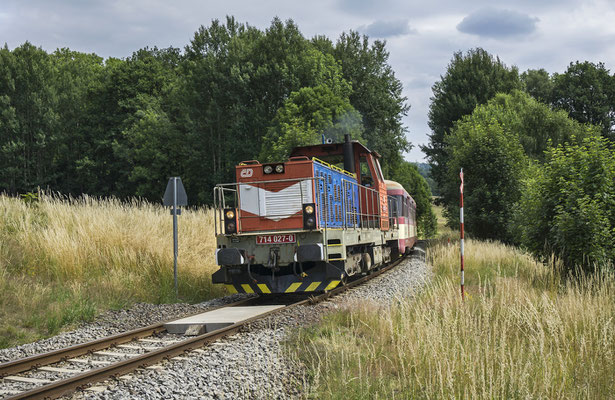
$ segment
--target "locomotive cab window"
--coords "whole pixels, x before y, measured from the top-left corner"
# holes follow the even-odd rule
[[[361,156],[360,161],[360,168],[361,184],[365,186],[372,186],[374,181],[373,178],[367,159],[365,156]]]
[[[380,181],[383,182],[384,180],[384,178],[382,172],[381,167],[379,163],[378,159],[375,159],[375,161],[376,171]]]
[[[318,158],[324,161],[341,169],[345,168],[344,167],[344,162],[343,155],[341,154],[331,154],[333,155],[319,156]]]

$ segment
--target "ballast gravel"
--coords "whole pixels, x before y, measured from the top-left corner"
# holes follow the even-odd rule
[[[73,394],[70,398],[77,399],[276,399],[301,398],[306,379],[302,366],[287,356],[282,343],[294,328],[316,323],[326,314],[342,308],[352,307],[355,302],[371,301],[384,306],[401,297],[414,295],[430,277],[430,270],[426,264],[423,249],[417,249],[413,255],[388,272],[377,277],[362,285],[329,300],[315,305],[295,307],[255,322],[241,332],[211,344],[201,349],[187,353],[178,359],[173,359],[160,363],[157,369],[140,369],[118,379],[102,382],[96,385],[101,391],[82,391]],[[242,299],[247,295],[234,295],[194,305],[179,304],[161,305],[138,304],[129,310],[106,312],[94,322],[74,331],[38,342],[0,351],[0,362],[8,361],[129,330],[178,316],[205,310]]]

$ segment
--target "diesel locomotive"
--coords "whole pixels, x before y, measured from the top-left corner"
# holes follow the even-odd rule
[[[220,268],[211,276],[214,283],[225,284],[231,293],[288,293],[329,291],[356,275],[365,274],[406,253],[414,246],[417,236],[416,217],[416,203],[399,183],[384,179],[379,162],[380,155],[346,136],[344,143],[328,143],[294,148],[287,161],[275,163],[261,163],[256,160],[245,161],[236,166],[236,182],[218,185],[214,188],[215,224],[217,246],[215,259]]]

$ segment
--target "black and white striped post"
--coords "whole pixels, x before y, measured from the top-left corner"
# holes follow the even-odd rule
[[[460,282],[461,286],[461,296],[464,301],[464,224],[463,201],[463,187],[464,183],[463,178],[463,170],[461,167],[460,176],[461,180],[460,191],[460,256],[461,270],[460,268],[461,278]]]

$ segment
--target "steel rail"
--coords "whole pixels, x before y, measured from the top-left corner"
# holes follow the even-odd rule
[[[165,322],[155,324],[92,341],[78,344],[62,349],[34,355],[24,358],[0,364],[0,378],[32,369],[66,360],[66,359],[76,357],[137,339],[146,337],[166,331],[164,327]],[[209,311],[225,307],[230,307],[240,305],[252,301],[259,297],[252,297],[247,299],[216,307],[206,310]],[[201,311],[191,315],[196,315],[206,311]]]
[[[304,299],[281,308],[273,310],[223,328],[207,333],[146,353],[109,365],[87,371],[69,378],[53,382],[10,397],[6,400],[29,399],[54,399],[73,392],[90,384],[126,374],[138,368],[143,368],[156,363],[164,359],[168,359],[193,349],[198,348],[239,331],[251,323],[287,309],[308,304],[316,304],[362,284],[397,266],[406,257],[402,257],[374,271],[370,274],[350,282],[331,291]],[[115,338],[122,335],[116,335],[107,339]],[[152,329],[150,327],[141,329]],[[241,301],[252,300],[253,298]],[[227,307],[232,305],[222,306]],[[91,344],[92,342],[83,345]]]

